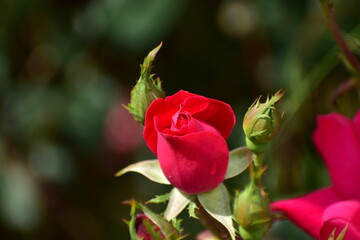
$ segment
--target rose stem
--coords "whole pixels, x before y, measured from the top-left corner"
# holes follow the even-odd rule
[[[323,11],[326,21],[328,27],[335,41],[340,48],[342,52],[355,71],[356,71],[359,76],[360,74],[360,64],[359,62],[353,53],[352,53],[347,44],[341,33],[339,28],[335,20],[333,8],[333,2],[328,0],[319,0],[322,6]]]

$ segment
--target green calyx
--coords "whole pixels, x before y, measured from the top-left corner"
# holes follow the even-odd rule
[[[268,145],[268,143],[261,144],[259,143],[255,144],[257,143],[252,142],[252,140],[246,137],[246,145],[252,152],[256,154],[260,154],[264,153]]]
[[[163,43],[159,43],[161,44],[155,48],[151,51],[149,53],[146,58],[145,58],[141,67],[140,77],[131,92],[131,97],[130,102],[126,108],[133,116],[136,121],[141,124],[144,125],[146,111],[150,104],[156,99],[165,97],[165,94],[161,87],[161,83],[160,78],[154,78],[155,75],[151,73],[152,69],[152,64],[158,51],[159,51]]]
[[[255,240],[260,239],[263,237],[270,227],[271,223],[271,213],[269,205],[269,199],[267,194],[263,188],[256,186],[252,181],[241,193],[237,193],[234,204],[234,213],[235,219],[239,224],[239,230],[240,234],[243,239]]]
[[[243,125],[244,133],[245,131],[247,145],[249,149],[256,153],[263,153],[265,150],[268,143],[275,137],[278,132],[280,124],[280,118],[277,110],[275,105],[284,95],[284,91],[280,90],[272,97],[267,99],[265,103],[260,103],[260,98],[257,99],[248,110],[244,118]]]

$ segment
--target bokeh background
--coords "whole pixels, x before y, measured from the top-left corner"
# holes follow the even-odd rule
[[[155,71],[163,82],[163,87],[169,96],[181,89],[229,102],[237,113],[237,124],[228,142],[231,149],[244,144],[242,129],[242,116],[250,105],[258,96],[276,92],[280,88],[287,89],[286,100],[280,107],[285,112],[281,131],[267,156],[268,172],[264,182],[273,200],[296,196],[327,185],[330,181],[323,163],[312,144],[311,135],[316,123],[316,115],[335,111],[352,117],[360,106],[358,91],[350,90],[334,99],[334,93],[350,76],[326,27],[317,1],[313,0],[118,0],[0,0],[0,239],[9,240],[67,239],[80,240],[129,239],[127,227],[121,219],[129,219],[129,207],[120,203],[132,197],[142,202],[169,191],[169,187],[150,182],[143,176],[131,173],[119,178],[113,177],[117,171],[135,161],[154,158],[143,141],[141,129],[122,106],[128,102],[131,89],[139,75],[139,65],[148,52],[162,41],[163,45],[156,59]],[[360,0],[337,0],[335,4],[336,18],[352,48],[359,53],[360,25]],[[311,239],[287,221],[274,225],[267,239]],[[183,214],[185,231],[191,234],[187,239],[194,239],[197,232],[204,228],[196,221]],[[240,189],[247,182],[246,175],[225,182],[232,189]],[[164,209],[164,205],[150,207],[159,212]]]

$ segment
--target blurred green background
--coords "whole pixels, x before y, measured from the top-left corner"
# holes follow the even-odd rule
[[[129,207],[120,203],[131,198],[144,202],[156,195],[165,194],[170,188],[151,182],[140,175],[131,173],[119,178],[113,176],[118,170],[135,161],[154,158],[142,139],[141,129],[121,105],[128,102],[130,91],[139,75],[139,65],[150,50],[163,41],[163,46],[156,59],[155,72],[162,78],[164,88],[169,96],[181,89],[229,102],[237,113],[237,124],[229,140],[229,147],[234,148],[244,144],[241,125],[243,113],[258,96],[276,92],[279,88],[287,89],[286,101],[280,105],[285,114],[282,130],[267,156],[268,171],[265,184],[273,200],[299,195],[327,185],[330,181],[323,163],[312,144],[311,135],[315,127],[316,115],[336,111],[352,117],[360,106],[358,91],[350,90],[333,101],[333,94],[350,76],[326,27],[318,3],[314,0],[194,0],[0,0],[0,239],[11,240],[66,239],[79,240],[128,239],[128,231],[122,219],[129,219]],[[360,0],[337,0],[335,4],[336,19],[354,50],[359,52],[360,24]],[[288,222],[275,224],[268,239],[308,239],[305,234]],[[202,228],[194,219],[188,220],[185,213],[184,229],[191,234],[187,239],[193,239]],[[246,175],[227,181],[228,187],[241,189],[247,181]],[[165,209],[162,205],[153,207],[157,212]]]

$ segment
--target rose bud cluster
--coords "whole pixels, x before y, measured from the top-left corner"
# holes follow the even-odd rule
[[[155,240],[155,239],[159,240],[166,239],[164,234],[163,234],[158,226],[149,218],[144,214],[137,214],[135,220],[135,226],[136,234],[139,239],[148,240]]]
[[[161,82],[159,78],[153,79],[155,74],[151,74],[152,67],[152,63],[156,55],[160,48],[161,48],[162,44],[159,45],[159,46],[152,50],[144,60],[143,64],[141,67],[141,72],[140,77],[133,89],[132,88],[130,102],[126,108],[127,108],[137,122],[143,125],[146,111],[149,106],[155,99],[160,98],[165,96],[165,94],[161,87]]]
[[[243,127],[246,137],[246,143],[249,149],[255,153],[259,154],[264,152],[268,143],[273,139],[278,132],[280,123],[279,122],[280,118],[277,110],[275,104],[284,96],[284,92],[280,90],[274,96],[269,99],[264,103],[260,103],[260,98],[257,99],[248,110],[245,115],[243,123]]]
[[[148,146],[158,158],[162,170],[167,179],[173,186],[186,193],[191,194],[195,194],[208,191],[214,189],[224,180],[229,160],[229,151],[226,141],[235,123],[235,116],[231,107],[227,104],[218,100],[208,98],[184,91],[180,91],[174,95],[169,96],[164,99],[160,98],[155,100],[149,107],[146,113],[144,129],[144,137]]]
[[[239,223],[240,227],[239,231],[242,238],[246,240],[254,240],[261,239],[270,227],[271,223],[271,213],[269,205],[269,199],[267,194],[264,189],[257,186],[252,182],[241,193],[237,193],[234,204],[234,214],[235,220]]]

